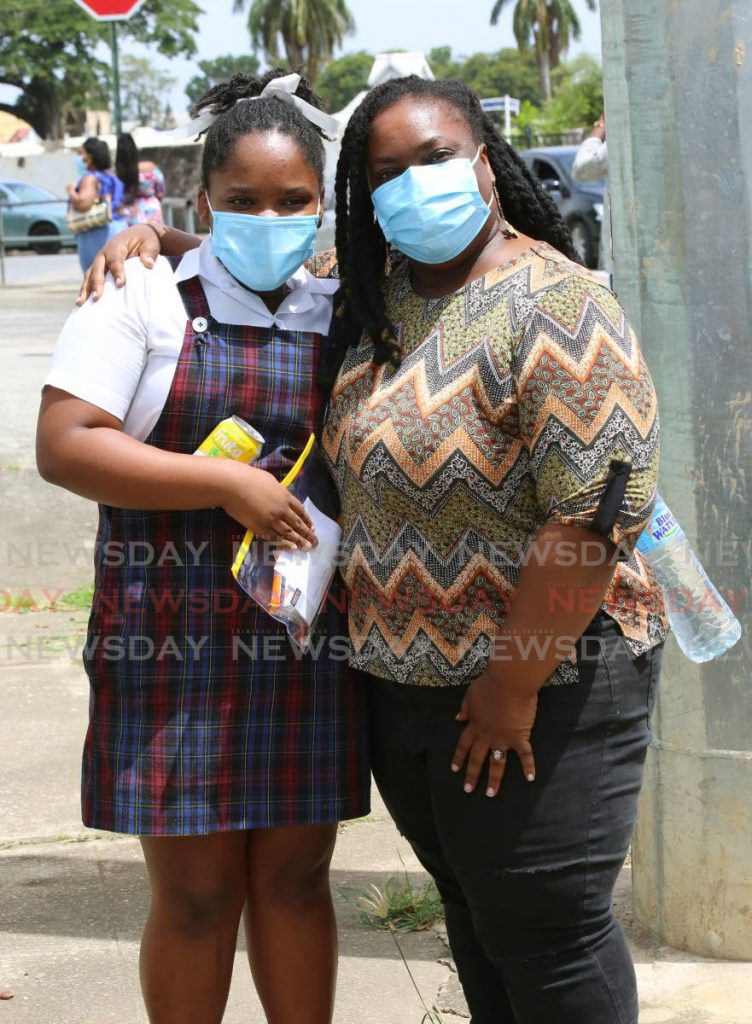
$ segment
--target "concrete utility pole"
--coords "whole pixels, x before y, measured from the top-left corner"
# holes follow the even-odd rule
[[[752,671],[750,617],[752,470],[752,3],[741,0],[602,0],[603,53],[616,289],[637,330],[658,389],[663,430],[661,489],[717,586],[728,593],[744,630],[740,643],[723,658],[703,666],[692,665],[669,640],[633,860],[635,908],[637,919],[669,944],[711,956],[752,960]]]

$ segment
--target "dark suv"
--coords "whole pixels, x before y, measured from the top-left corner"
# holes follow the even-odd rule
[[[521,152],[520,156],[528,167],[540,180],[556,204],[572,235],[573,242],[585,265],[591,268],[597,267],[601,226],[603,216],[605,184],[603,179],[582,184],[573,181],[571,170],[578,146],[558,146],[532,149]]]

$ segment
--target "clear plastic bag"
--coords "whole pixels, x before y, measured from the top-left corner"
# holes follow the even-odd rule
[[[233,576],[241,587],[273,618],[283,623],[292,641],[304,653],[310,646],[317,620],[337,568],[340,548],[341,530],[334,517],[337,513],[331,483],[312,434],[305,449],[296,463],[281,482],[301,501],[313,522],[318,544],[310,551],[278,551],[273,544],[255,537],[250,530],[246,533],[232,568]]]

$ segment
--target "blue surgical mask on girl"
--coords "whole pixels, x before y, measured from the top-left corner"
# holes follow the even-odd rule
[[[388,242],[412,259],[425,264],[439,264],[452,260],[467,248],[480,232],[488,218],[491,205],[482,198],[473,166],[479,158],[480,146],[474,159],[457,158],[430,165],[408,167],[403,173],[373,190],[372,199],[377,219]]]
[[[88,172],[89,168],[84,158],[79,154],[76,157],[76,173],[78,177],[81,177]]]
[[[213,215],[212,238],[212,252],[234,278],[253,291],[262,292],[274,291],[287,281],[313,253],[321,203],[315,215],[262,216],[213,210],[209,202],[209,208]]]

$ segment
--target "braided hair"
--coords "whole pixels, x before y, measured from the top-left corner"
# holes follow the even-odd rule
[[[323,187],[325,155],[322,139],[327,137],[323,131],[306,119],[296,106],[273,97],[258,98],[253,102],[239,103],[238,100],[260,97],[263,89],[270,81],[289,74],[285,69],[273,68],[260,77],[243,73],[234,74],[228,82],[219,83],[207,91],[198,101],[191,112],[194,118],[207,108],[218,117],[206,131],[201,170],[201,185],[207,190],[211,170],[225,164],[239,138],[254,133],[279,132],[294,139],[307,163],[316,174],[319,186]],[[301,77],[295,94],[320,110],[324,102],[313,90],[307,80]]]
[[[376,116],[402,98],[412,96],[450,104],[464,117],[478,144],[484,143],[509,222],[527,235],[550,243],[572,260],[580,262],[568,230],[555,204],[510,145],[502,138],[491,120],[482,109],[477,95],[462,82],[449,80],[428,80],[412,75],[391,80],[373,89],[355,111],[344,133],[336,176],[336,247],[345,301],[338,311],[345,322],[335,362],[341,363],[346,346],[356,344],[364,329],[374,344],[374,363],[399,365],[400,351],[393,326],[386,315],[383,285],[388,272],[390,256],[401,257],[391,250],[375,217],[366,171],[366,151],[370,129]]]

